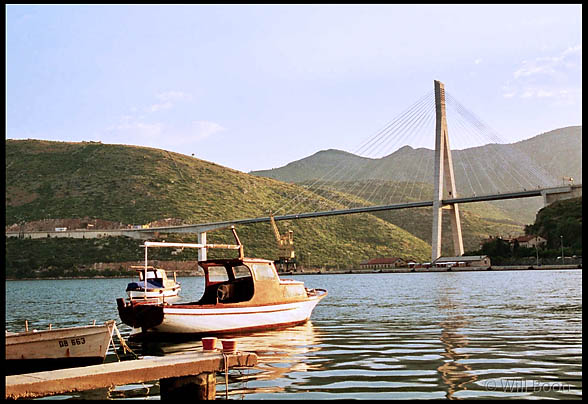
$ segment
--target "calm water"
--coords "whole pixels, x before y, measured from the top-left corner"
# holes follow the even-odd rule
[[[330,294],[315,308],[309,324],[284,330],[237,336],[239,350],[257,352],[259,365],[251,369],[229,371],[229,399],[345,399],[539,398],[582,398],[582,270],[533,271],[439,273],[312,275],[292,277],[306,283],[307,287],[327,288]],[[130,279],[6,281],[6,330],[21,331],[27,318],[30,328],[62,327],[116,319],[123,336],[131,331],[118,318],[115,299],[122,296]],[[159,399],[158,381],[148,383],[116,387],[112,392],[105,389],[51,398],[136,398]],[[148,356],[165,355],[201,349],[201,341],[177,343],[130,344],[137,353]],[[185,299],[200,297],[203,278],[179,278]],[[225,398],[225,376],[219,373],[217,381],[217,398]],[[111,350],[108,360],[115,360]]]

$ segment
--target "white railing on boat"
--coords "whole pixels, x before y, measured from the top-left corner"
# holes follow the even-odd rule
[[[233,234],[237,244],[232,245],[230,244],[212,244],[190,243],[162,242],[145,241],[143,245],[145,249],[145,262],[144,269],[145,273],[144,280],[144,290],[147,291],[147,280],[148,258],[148,247],[161,247],[184,248],[214,248],[235,250],[239,250],[239,259],[243,259],[244,257],[243,245],[242,245],[234,227],[235,226],[231,226],[231,230]],[[145,293],[144,299],[147,299],[147,293]]]

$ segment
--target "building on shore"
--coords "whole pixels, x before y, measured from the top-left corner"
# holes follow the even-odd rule
[[[540,236],[534,235],[524,235],[518,237],[512,238],[510,241],[511,244],[513,244],[517,241],[520,247],[530,248],[541,247],[546,245],[547,241],[546,239]]]
[[[491,236],[488,238],[481,240],[479,245],[481,249],[485,244],[492,242],[496,240],[502,240],[509,243],[511,247],[516,243],[518,243],[520,247],[530,248],[541,247],[547,245],[547,240],[541,236],[535,235],[519,235],[521,236],[511,237],[510,236],[506,237],[497,236],[495,237]]]
[[[434,266],[439,267],[478,267],[489,266],[491,265],[490,258],[486,255],[482,255],[478,256],[468,256],[446,257],[441,257],[434,261]]]
[[[406,267],[407,263],[404,259],[397,257],[391,257],[387,258],[376,258],[366,261],[360,263],[360,268],[365,269],[386,269],[391,268]]]

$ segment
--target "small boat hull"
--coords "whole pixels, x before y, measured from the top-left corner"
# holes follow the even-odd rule
[[[101,325],[93,325],[58,329],[6,334],[6,356],[7,370],[10,374],[59,369],[58,368],[84,366],[102,363],[106,356],[115,325],[114,319]]]
[[[128,290],[127,294],[130,299],[155,299],[169,301],[175,300],[179,299],[179,288],[175,288],[164,290],[165,289],[153,290],[148,289],[146,293],[143,289],[139,290]]]

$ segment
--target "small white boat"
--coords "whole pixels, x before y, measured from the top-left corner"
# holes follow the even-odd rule
[[[137,270],[139,277],[139,281],[128,283],[126,290],[127,294],[130,299],[151,299],[166,300],[179,298],[179,293],[181,289],[181,285],[176,279],[176,272],[173,273],[174,280],[168,278],[165,270],[146,265],[144,266],[131,266],[131,268]]]
[[[313,310],[320,300],[328,294],[325,289],[307,289],[301,281],[280,279],[276,270],[274,262],[270,260],[243,257],[243,249],[233,228],[238,245],[190,244],[145,242],[145,247],[224,248],[239,249],[239,258],[206,260],[198,262],[205,272],[205,289],[202,297],[196,302],[171,304],[167,302],[155,304],[148,301],[116,299],[120,317],[124,323],[134,328],[131,337],[136,338],[155,337],[163,335],[213,335],[285,327],[304,323],[309,320]]]
[[[69,367],[84,366],[103,363],[116,325],[114,319],[99,325],[93,325],[43,330],[35,330],[15,333],[6,331],[5,337],[6,343],[6,370],[12,374],[50,370]]]

